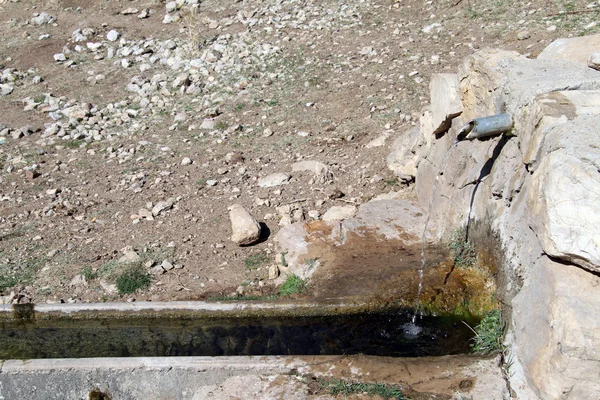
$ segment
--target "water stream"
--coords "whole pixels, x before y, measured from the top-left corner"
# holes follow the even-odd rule
[[[424,273],[426,262],[426,256],[425,252],[427,231],[432,211],[433,201],[438,189],[440,176],[442,175],[445,169],[446,165],[453,150],[458,144],[460,140],[455,140],[448,150],[443,158],[436,176],[433,188],[429,198],[427,215],[423,230],[421,237],[421,264],[419,270],[419,282],[417,296],[417,304],[411,321],[412,325],[405,328],[408,333],[418,334],[419,332],[418,328],[415,324],[420,311],[421,303],[420,299],[423,288]]]
[[[398,309],[366,313],[316,316],[286,316],[218,317],[190,315],[156,314],[147,317],[118,315],[92,317],[88,319],[72,319],[69,315],[49,318],[40,315],[22,320],[0,320],[0,359],[111,357],[259,355],[322,355],[361,354],[396,357],[433,356],[467,353],[472,333],[459,317],[423,317],[420,321],[420,333],[408,336],[403,328],[410,322],[412,311]]]

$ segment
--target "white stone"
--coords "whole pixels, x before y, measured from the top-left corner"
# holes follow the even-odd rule
[[[260,179],[259,179],[258,183],[259,187],[264,188],[274,187],[283,185],[288,183],[289,179],[290,179],[290,175],[283,173],[274,173]]]
[[[353,217],[357,211],[357,207],[353,205],[349,205],[345,206],[334,206],[328,209],[322,217],[322,220],[328,222],[334,221],[338,221]]]
[[[116,30],[111,30],[107,33],[106,37],[109,41],[113,42],[119,39],[120,35]]]
[[[214,120],[215,119],[205,119],[200,126],[200,129],[207,130],[211,130],[215,128],[216,124]]]
[[[181,164],[183,166],[191,165],[192,164],[192,160],[188,157],[186,157],[182,159]]]
[[[130,249],[126,249],[123,256],[119,258],[118,262],[121,263],[135,263],[141,261],[141,258],[134,250]]]
[[[66,57],[64,53],[57,53],[56,55],[55,53],[53,57],[56,62],[59,62],[66,61]]]
[[[306,171],[311,172],[317,175],[322,175],[328,172],[328,166],[318,161],[312,160],[303,160],[305,161],[300,161],[292,164],[292,172],[301,172]]]
[[[252,215],[240,204],[235,204],[229,207],[229,214],[232,230],[231,240],[235,243],[241,246],[244,245],[250,245],[259,241],[261,232],[261,228],[260,225]]]
[[[152,214],[155,218],[157,216],[164,211],[168,210],[172,208],[175,202],[175,198],[170,198],[164,201],[159,201],[152,209]]]
[[[369,142],[366,146],[366,148],[371,148],[380,147],[384,145],[387,139],[390,135],[390,132],[385,132]]]

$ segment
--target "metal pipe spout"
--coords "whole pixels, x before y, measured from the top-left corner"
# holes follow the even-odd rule
[[[470,120],[459,132],[457,136],[457,141],[479,139],[502,134],[510,130],[513,124],[512,117],[506,113]]]

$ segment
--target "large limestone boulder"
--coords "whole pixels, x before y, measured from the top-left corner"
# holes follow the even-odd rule
[[[580,150],[586,152],[585,148],[598,146],[598,142],[595,124],[595,119],[576,118],[578,117],[600,115],[600,90],[575,90],[573,91],[559,91],[542,94],[536,97],[531,107],[525,109],[523,113],[527,120],[519,134],[520,143],[523,150],[523,162],[528,165],[528,171],[534,171],[539,161],[548,151],[552,151],[558,146],[562,147],[577,148],[576,155],[581,155]]]
[[[458,70],[459,88],[464,110],[460,117],[463,122],[473,119],[505,112],[517,115],[522,108],[531,104],[536,96],[540,94],[563,90],[591,90],[600,89],[600,82],[597,71],[570,61],[549,59],[529,59],[515,52],[491,49],[485,49],[467,57]],[[520,130],[519,121],[515,121],[515,129]]]
[[[555,263],[547,257],[541,257],[535,264],[530,266],[531,277],[518,295],[513,299],[513,314],[514,332],[519,360],[523,364],[533,388],[542,399],[562,399],[566,400],[595,399],[600,391],[600,381],[597,376],[600,369],[600,278],[590,274],[577,267]]]
[[[584,160],[569,154],[568,150],[560,149],[546,156],[535,173],[529,197],[531,227],[537,235],[546,254],[581,266],[595,272],[600,272],[600,201],[600,173],[600,150],[598,150],[595,164],[592,160]]]
[[[561,38],[554,41],[549,45],[538,55],[538,59],[557,60],[568,60],[578,62],[585,65],[587,64],[590,54],[600,49],[600,35],[592,35],[588,36],[571,38]]]

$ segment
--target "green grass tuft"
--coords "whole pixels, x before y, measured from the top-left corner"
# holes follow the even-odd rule
[[[138,266],[138,267],[131,268],[125,271],[118,276],[116,282],[117,289],[120,294],[130,294],[135,292],[139,289],[144,289],[148,287],[151,282],[151,276]]]
[[[88,266],[87,266],[81,271],[81,275],[83,275],[86,280],[89,281],[96,279],[99,275],[97,271],[92,270],[92,268]]]
[[[288,275],[285,281],[279,288],[281,296],[288,296],[305,292],[308,288],[307,280],[304,280],[296,275]]]
[[[341,395],[345,396],[353,394],[366,394],[371,397],[376,395],[382,398],[387,399],[408,400],[408,398],[404,397],[400,386],[381,383],[358,383],[346,381],[338,379],[317,379],[320,386],[334,396]]]
[[[268,258],[265,254],[261,253],[259,253],[250,256],[243,260],[244,264],[248,269],[255,270],[264,264],[268,262]]]
[[[475,266],[476,260],[476,252],[474,244],[466,239],[464,230],[459,228],[454,233],[452,236],[449,244],[450,252],[457,267],[468,268]]]
[[[471,345],[473,352],[484,355],[498,352],[502,350],[502,339],[504,331],[504,323],[502,319],[500,310],[494,310],[487,313],[485,316],[473,331],[475,332],[475,336]]]

